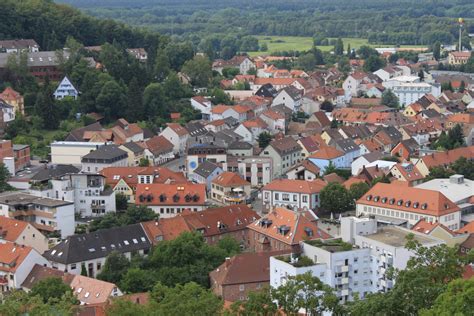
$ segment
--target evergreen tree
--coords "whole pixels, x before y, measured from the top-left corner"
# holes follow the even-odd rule
[[[53,95],[54,89],[50,84],[49,79],[50,78],[46,76],[43,88],[37,95],[35,106],[35,111],[36,115],[42,119],[42,127],[46,129],[53,130],[58,128],[60,122],[59,121],[58,113]]]
[[[433,57],[438,61],[440,59],[441,55],[441,44],[438,40],[433,46],[432,51],[433,49]]]
[[[14,189],[10,184],[9,186],[8,181],[11,175],[8,169],[5,165],[4,163],[0,163],[0,192],[9,191]]]
[[[163,49],[161,49],[157,51],[157,55],[155,63],[155,69],[154,71],[156,80],[161,81],[165,79],[170,71],[170,62],[168,57]]]
[[[391,108],[398,108],[399,106],[399,102],[398,98],[390,89],[386,89],[383,93],[381,103]]]
[[[463,79],[460,84],[459,90],[458,91],[462,93],[465,91],[465,82]]]
[[[351,58],[352,52],[350,43],[348,43],[347,48],[347,55],[350,59]]]
[[[343,42],[341,38],[338,38],[334,46],[334,54],[337,56],[342,56],[344,53],[344,47]]]
[[[127,119],[132,122],[135,122],[139,120],[143,120],[145,118],[145,114],[143,102],[143,95],[140,86],[136,77],[134,77],[130,82],[128,86],[127,97]]]

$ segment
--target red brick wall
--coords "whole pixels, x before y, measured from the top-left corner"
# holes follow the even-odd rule
[[[249,249],[256,252],[269,251],[285,250],[289,250],[295,252],[299,251],[300,248],[298,244],[292,246],[271,237],[266,236],[270,243],[263,244],[259,242],[265,235],[249,229]]]
[[[7,140],[0,142],[0,162],[3,162],[3,159],[6,157],[14,157],[14,155],[11,141],[10,140]]]
[[[245,248],[248,248],[249,244],[248,230],[249,229],[245,228],[244,229],[237,231],[224,233],[217,235],[209,236],[205,236],[205,240],[207,244],[212,245],[216,245],[220,239],[224,238],[225,236],[229,236],[233,238],[238,242],[243,245],[244,245]]]
[[[30,165],[30,148],[28,147],[25,148],[20,150],[17,150],[14,152],[15,156],[15,168],[16,170],[20,170]]]
[[[224,300],[233,302],[240,300],[247,300],[249,292],[254,292],[260,290],[265,287],[269,287],[269,282],[259,282],[257,283],[248,283],[229,285],[222,286],[222,295],[221,295]]]

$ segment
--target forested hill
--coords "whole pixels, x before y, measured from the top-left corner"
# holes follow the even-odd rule
[[[29,38],[34,38],[43,50],[54,50],[62,48],[68,36],[72,36],[77,40],[87,46],[94,45],[100,45],[106,42],[117,42],[126,47],[156,47],[162,39],[159,34],[133,28],[122,23],[109,19],[99,19],[88,16],[77,9],[63,4],[56,4],[50,0],[0,0],[0,39]]]
[[[457,30],[456,22],[458,17],[464,17],[467,22],[468,31],[474,32],[474,1],[470,0],[300,0],[222,0],[216,1],[198,0],[56,0],[69,3],[97,16],[117,19],[132,25],[145,26],[164,34],[185,35],[196,34],[201,35],[238,33],[257,35],[277,35],[368,38],[370,42],[406,44],[431,44],[435,41],[448,42],[454,41]]]

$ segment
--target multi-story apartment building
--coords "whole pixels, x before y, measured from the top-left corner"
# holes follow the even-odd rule
[[[363,299],[368,293],[385,292],[391,289],[396,281],[388,272],[390,268],[405,269],[408,261],[413,254],[410,250],[405,248],[406,238],[409,234],[413,234],[414,239],[426,247],[430,247],[442,244],[442,240],[395,226],[378,229],[376,219],[347,217],[342,219],[342,239],[337,239],[302,241],[301,246],[301,253],[284,256],[275,256],[270,259],[270,286],[276,288],[283,284],[288,276],[295,276],[309,272],[334,289],[341,302],[353,301],[356,295]],[[297,264],[302,257],[306,257],[305,264]]]
[[[74,234],[75,227],[74,208],[74,203],[72,202],[56,199],[41,197],[31,194],[20,192],[15,192],[9,191],[0,194],[0,215],[29,222],[36,228],[42,232],[48,234],[54,233],[59,235],[63,238]]]
[[[273,159],[269,157],[250,156],[244,157],[227,156],[227,160],[221,164],[223,170],[233,172],[239,173],[246,181],[250,182],[253,187],[265,185],[272,181],[273,177]]]
[[[225,163],[227,161],[227,157],[226,148],[212,144],[194,144],[188,148],[186,158],[186,169],[188,177],[192,175],[194,171],[202,162],[207,161],[217,164]]]
[[[96,173],[100,172],[103,168],[108,167],[126,167],[128,164],[128,156],[127,152],[121,149],[116,145],[105,145],[81,157],[82,169],[83,172],[92,173]]]
[[[263,150],[259,156],[266,157],[271,157],[273,160],[273,177],[275,178],[281,176],[302,160],[301,154],[302,150],[301,146],[291,137],[285,137],[285,138],[274,140],[266,147]]]

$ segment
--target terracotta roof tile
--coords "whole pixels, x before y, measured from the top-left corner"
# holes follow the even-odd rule
[[[474,145],[469,147],[463,147],[443,152],[434,153],[421,157],[421,159],[425,165],[429,168],[442,165],[448,165],[454,162],[461,157],[464,157],[468,159],[474,159]]]
[[[6,242],[4,243],[0,243],[0,271],[7,272],[15,272],[20,265],[22,264],[25,259],[33,249],[31,247],[20,245],[22,246],[16,244],[12,242]]]
[[[3,216],[0,216],[0,237],[1,239],[9,241],[14,242],[19,238],[22,233],[27,227],[29,225],[27,222],[14,219]]]
[[[329,146],[322,146],[318,151],[312,154],[309,158],[322,159],[330,160],[339,157],[344,156],[344,152],[341,151],[333,147]]]
[[[312,181],[301,180],[281,179],[276,179],[264,186],[262,190],[278,191],[300,193],[304,193],[311,194],[318,193],[328,184],[320,179],[316,179]]]
[[[204,184],[183,183],[177,184],[172,184],[155,183],[151,184],[137,184],[136,188],[135,199],[137,205],[177,205],[196,206],[205,204],[206,196],[206,185]]]
[[[250,183],[243,179],[239,174],[232,172],[224,172],[212,179],[212,183],[217,184],[224,187],[243,186],[250,186]]]

